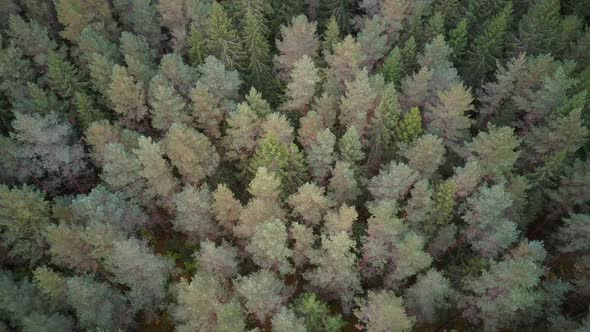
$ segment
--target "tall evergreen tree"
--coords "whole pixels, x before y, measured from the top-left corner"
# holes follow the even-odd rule
[[[270,53],[270,48],[265,33],[268,29],[260,18],[254,14],[252,9],[248,8],[246,13],[245,26],[243,32],[243,39],[247,62],[246,68],[247,70],[246,80],[249,85],[255,88],[268,98],[274,97],[274,85],[273,83],[274,77],[271,72],[272,64]]]
[[[244,54],[242,41],[238,33],[234,28],[231,21],[222,5],[214,1],[211,14],[207,24],[205,44],[208,52],[220,59],[229,69],[243,69],[243,64]]]
[[[471,45],[467,55],[466,64],[464,71],[465,77],[470,84],[480,85],[482,80],[495,68],[497,62],[502,56],[510,23],[512,12],[512,5],[510,1],[500,13],[489,20],[481,34],[475,38]]]

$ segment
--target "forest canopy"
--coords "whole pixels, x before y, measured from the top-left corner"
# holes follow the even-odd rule
[[[403,332],[408,331],[590,331],[590,0],[0,0],[0,332],[151,331]]]

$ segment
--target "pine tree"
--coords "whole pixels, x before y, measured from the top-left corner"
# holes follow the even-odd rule
[[[3,243],[8,247],[10,256],[19,258],[30,262],[31,266],[35,264],[43,257],[45,249],[45,242],[43,234],[45,226],[50,223],[49,216],[49,205],[42,192],[26,186],[10,189],[4,185],[0,185],[0,227],[4,230],[0,234]]]
[[[166,294],[164,289],[169,274],[173,267],[172,263],[165,258],[154,254],[153,250],[138,240],[132,238],[124,241],[115,242],[112,253],[106,260],[105,265],[109,271],[113,274],[112,281],[119,284],[124,285],[129,289],[125,294],[129,299],[131,308],[135,311],[144,310],[147,312],[152,312],[156,310],[163,300]]]
[[[286,116],[282,114],[278,113],[272,113],[267,115],[261,125],[261,137],[265,137],[269,135],[273,135],[277,137],[281,143],[289,145],[293,143],[294,139],[293,132],[294,130]]]
[[[346,82],[346,94],[340,98],[340,108],[339,121],[342,126],[347,127],[355,127],[359,133],[361,137],[364,137],[367,129],[369,112],[374,108],[377,98],[377,94],[371,86],[370,84],[367,69],[362,69],[353,81]]]
[[[140,208],[136,201],[133,200],[127,201],[123,193],[119,192],[112,193],[102,186],[97,186],[88,195],[79,195],[71,202],[70,211],[73,219],[81,223],[113,224],[127,233],[132,234],[146,224],[148,218],[144,211]]]
[[[111,81],[107,93],[111,103],[114,105],[114,111],[122,117],[123,124],[131,125],[142,121],[147,114],[148,110],[145,104],[145,92],[141,83],[135,81],[128,73],[125,67],[115,65],[112,70]]]
[[[139,163],[141,167],[139,173],[147,181],[147,190],[149,194],[156,198],[157,203],[161,206],[169,210],[173,210],[174,200],[174,194],[178,186],[178,180],[173,177],[172,170],[167,160],[163,156],[162,144],[159,142],[153,142],[151,138],[141,136],[138,141],[138,148],[133,150],[137,157]]]
[[[218,98],[219,107],[227,111],[233,109],[234,103],[238,96],[238,91],[240,87],[241,83],[238,72],[233,70],[222,61],[213,56],[208,56],[203,64],[197,68],[201,76],[198,82],[204,84],[214,96]]]
[[[445,149],[442,139],[439,138],[430,134],[426,134],[415,140],[400,153],[408,160],[409,167],[419,172],[421,178],[431,178],[437,171],[439,167],[443,164],[446,150]]]
[[[412,230],[416,231],[423,236],[428,237],[432,232],[434,228],[432,225],[432,219],[435,219],[434,214],[439,212],[435,210],[434,193],[428,180],[424,179],[416,182],[410,193],[410,197],[407,202],[403,210],[403,215],[405,215],[405,220],[410,222]]]
[[[245,103],[240,103],[235,111],[229,114],[227,121],[227,126],[226,135],[221,139],[226,151],[225,157],[229,160],[245,160],[255,152],[257,145],[257,140],[260,129],[260,120],[256,113]]]
[[[163,142],[163,148],[165,153],[170,159],[172,164],[178,171],[183,178],[184,182],[196,185],[201,184],[204,179],[214,174],[219,163],[219,157],[215,148],[206,136],[187,126],[178,123],[174,123],[167,132]]]
[[[368,331],[410,331],[415,323],[415,318],[407,315],[402,299],[396,296],[394,292],[390,291],[384,291],[376,292],[370,291],[366,299],[358,298],[357,302],[359,309],[355,310],[354,314]]]
[[[585,214],[573,214],[570,216],[563,219],[564,223],[559,229],[557,233],[554,235],[559,244],[558,251],[565,253],[582,253],[588,251],[588,239],[590,235],[590,231],[587,226],[590,225],[590,216]]]
[[[64,26],[64,30],[59,33],[65,39],[73,43],[77,43],[79,37],[82,31],[88,26],[92,27],[96,31],[106,33],[108,36],[117,32],[116,23],[113,18],[110,5],[106,0],[93,0],[89,1],[83,0],[61,0],[55,3],[58,20]]]
[[[44,190],[52,194],[56,194],[65,188],[73,188],[80,189],[78,180],[90,175],[85,153],[81,144],[74,141],[74,132],[72,126],[67,122],[61,121],[55,113],[51,111],[48,115],[15,113],[15,118],[12,122],[13,131],[10,135],[12,144],[16,147],[6,155],[7,159],[17,162],[19,166],[15,175],[21,180],[36,179],[37,183],[41,183]]]
[[[156,5],[159,15],[159,20],[162,26],[169,30],[173,38],[172,43],[173,47],[176,52],[182,53],[190,42],[187,42],[188,28],[191,18],[189,15],[188,10],[189,4],[185,4],[185,0],[169,0],[160,2]]]
[[[255,234],[256,226],[265,221],[275,219],[283,220],[285,215],[278,198],[281,194],[281,180],[277,177],[275,173],[267,171],[265,167],[260,167],[257,171],[255,177],[249,184],[248,191],[253,197],[248,203],[245,208],[241,210],[238,223],[234,229],[234,234],[239,237],[244,238],[250,238]]]
[[[190,118],[186,109],[187,104],[183,97],[179,95],[169,81],[158,81],[154,78],[150,84],[149,95],[150,111],[152,118],[152,126],[157,129],[164,131],[168,130],[173,123],[188,123]]]
[[[414,316],[420,321],[433,322],[437,320],[438,316],[437,311],[449,308],[452,304],[453,290],[450,281],[446,278],[438,271],[434,269],[430,269],[425,273],[420,275],[416,283],[408,289],[406,293],[408,312]]]
[[[231,19],[229,18],[222,5],[213,1],[213,6],[207,26],[205,43],[208,53],[218,58],[230,69],[241,69],[244,55],[243,50],[243,46],[237,31],[233,28]]]
[[[419,71],[410,76],[404,78],[401,83],[401,93],[402,91],[400,102],[404,109],[410,109],[413,107],[422,107],[427,105],[427,100],[432,98],[432,92],[433,70],[431,70],[426,67],[421,67]]]
[[[369,70],[371,70],[376,62],[383,58],[388,50],[388,44],[387,46],[388,38],[386,32],[386,25],[383,19],[379,16],[375,16],[367,21],[363,29],[358,33],[357,38],[364,55],[364,61],[361,65]]]
[[[393,161],[387,165],[383,167],[379,174],[371,179],[368,189],[376,202],[401,199],[408,193],[411,187],[418,178],[418,173],[403,163],[397,163]]]
[[[235,225],[239,218],[242,208],[241,203],[235,197],[232,191],[224,184],[219,184],[212,195],[212,209],[214,217],[217,222],[226,232],[231,234]]]
[[[325,195],[325,189],[314,184],[310,183],[306,183],[299,187],[297,193],[292,194],[288,199],[288,203],[296,214],[301,217],[304,223],[310,226],[318,225],[322,219],[325,212],[330,207],[331,203]]]
[[[321,248],[311,252],[309,258],[311,263],[316,267],[304,273],[304,277],[310,284],[310,286],[324,294],[326,298],[339,300],[344,312],[350,312],[355,295],[361,290],[360,277],[356,265],[356,257],[352,251],[354,247],[354,241],[350,239],[347,233],[341,231],[341,233],[328,236],[322,234]]]
[[[196,83],[197,74],[195,68],[185,64],[183,59],[179,54],[171,53],[163,56],[160,61],[159,72],[157,76],[169,81],[182,96],[187,96],[191,88]]]
[[[283,307],[278,313],[273,316],[272,321],[272,327],[273,331],[282,332],[303,332],[307,331],[304,320],[296,316],[294,312],[290,309]]]
[[[185,186],[181,192],[177,193],[175,199],[176,217],[172,221],[175,229],[186,234],[191,242],[197,242],[207,238],[216,238],[217,226],[213,221],[213,215],[211,209],[211,193],[206,184],[198,188],[190,184]]]
[[[87,275],[85,276],[76,276],[67,279],[67,289],[66,291],[68,304],[73,308],[80,326],[87,329],[107,329],[105,330],[124,328],[129,324],[129,317],[125,317],[131,313],[127,307],[124,296],[118,291],[109,286],[107,283],[95,280],[92,276]]]
[[[316,86],[320,79],[318,71],[310,57],[305,55],[294,63],[290,75],[290,81],[287,85],[287,89],[286,94],[289,100],[282,106],[284,110],[297,112],[305,114],[309,109],[316,90]]]
[[[504,46],[510,23],[512,11],[512,5],[510,1],[500,13],[489,20],[481,34],[474,39],[467,54],[466,66],[464,70],[466,80],[470,83],[480,85],[481,81],[494,69],[498,60],[502,55]]]
[[[255,264],[262,268],[284,275],[288,274],[293,270],[289,259],[293,253],[287,246],[288,235],[286,226],[282,221],[275,219],[276,220],[267,221],[261,224],[257,225],[254,235],[251,239],[249,244],[246,246],[246,250],[250,253]]]
[[[142,83],[144,88],[148,87],[151,79],[156,73],[156,52],[149,45],[145,37],[125,31],[121,34],[120,43],[120,48],[129,72],[137,80]]]
[[[468,159],[477,161],[481,167],[484,176],[490,176],[497,179],[510,174],[521,152],[517,150],[521,142],[516,136],[512,128],[506,127],[498,127],[490,125],[487,132],[480,132],[478,136],[474,138],[472,142],[465,145],[470,154]]]
[[[340,42],[335,45],[333,53],[326,55],[326,61],[328,65],[328,68],[326,72],[326,81],[324,89],[329,95],[336,96],[340,96],[345,90],[347,88],[346,83],[354,81],[358,77],[363,77],[360,75],[361,69],[361,65],[365,59],[360,45],[352,36],[348,35]]]
[[[328,187],[330,200],[334,201],[336,206],[346,203],[350,204],[354,203],[361,193],[361,190],[358,182],[355,176],[354,167],[347,162],[337,161],[332,172],[332,177],[330,178]]]
[[[272,113],[267,115],[261,125],[262,132],[261,137],[263,138],[269,135],[273,135],[277,137],[281,143],[289,145],[293,142],[293,128],[291,124],[285,115],[278,113]]]
[[[449,90],[437,93],[438,99],[438,103],[428,106],[425,116],[428,120],[427,124],[428,132],[442,138],[447,147],[453,148],[458,141],[460,141],[468,135],[467,130],[470,126],[472,120],[464,113],[473,109],[472,103],[473,99],[470,92],[462,84],[452,86]]]
[[[126,149],[121,143],[114,143],[105,145],[104,154],[104,162],[103,171],[101,175],[102,180],[107,183],[108,187],[114,191],[121,191],[125,193],[127,197],[135,198],[144,204],[152,202],[153,197],[153,193],[147,190],[148,183],[139,173],[141,166],[137,157]]]
[[[306,151],[310,146],[316,142],[318,133],[325,129],[323,123],[322,119],[317,112],[313,111],[309,111],[307,114],[299,119],[299,128],[297,134],[297,139],[299,143]]]
[[[272,317],[275,312],[279,311],[284,301],[284,283],[268,270],[260,270],[247,276],[239,277],[236,281],[236,290],[239,295],[245,299],[245,306],[247,311],[255,317],[259,322],[263,322],[268,318]]]
[[[345,232],[352,235],[353,224],[357,221],[358,215],[355,208],[347,205],[343,204],[336,210],[332,210],[328,211],[325,217],[325,221],[324,225],[329,234],[337,234],[341,232]]]
[[[391,40],[397,40],[399,36],[404,24],[408,21],[414,10],[414,4],[409,1],[405,0],[385,0],[380,3],[379,13],[385,20],[388,24],[388,33]]]
[[[316,142],[312,143],[306,153],[306,160],[309,166],[312,177],[318,182],[322,183],[328,175],[335,160],[334,149],[336,141],[335,135],[328,129],[324,129],[322,132],[318,133]]]
[[[474,196],[467,199],[466,204],[466,211],[462,218],[469,226],[466,231],[467,239],[478,253],[485,257],[495,257],[507,248],[511,244],[516,241],[518,234],[515,223],[505,217],[505,211],[513,204],[513,200],[510,194],[504,189],[503,185],[496,185],[491,187],[484,187]]]
[[[191,114],[196,123],[198,128],[203,130],[211,139],[218,139],[221,135],[221,129],[220,127],[224,117],[223,111],[220,102],[219,98],[214,95],[206,85],[201,82],[197,82],[190,92],[190,95],[192,110]]]
[[[452,183],[454,183],[455,190],[451,195],[455,195],[459,199],[465,198],[473,193],[483,178],[481,168],[478,162],[473,160],[471,161],[467,161],[463,167],[455,167],[454,171],[455,173],[452,178]]]
[[[199,267],[206,273],[210,275],[214,275],[221,280],[232,278],[238,274],[238,268],[237,249],[226,242],[222,242],[222,245],[216,246],[212,241],[207,240],[200,243],[200,248],[199,252],[194,254],[195,259]]]
[[[221,282],[216,276],[203,272],[199,272],[193,276],[189,282],[183,278],[180,282],[172,286],[172,293],[175,295],[176,301],[175,305],[171,308],[171,314],[175,322],[176,327],[181,331],[212,330],[240,331],[246,329],[246,318],[239,303],[231,298]]]
[[[478,116],[477,123],[481,128],[496,115],[499,111],[500,106],[511,97],[515,89],[515,85],[521,74],[526,68],[526,57],[524,53],[506,62],[506,66],[498,64],[495,74],[495,81],[483,84],[479,98],[481,101],[482,105],[478,110]]]
[[[482,328],[490,330],[499,329],[514,324],[518,319],[517,312],[525,312],[539,303],[541,294],[538,290],[541,278],[545,270],[542,264],[546,254],[541,242],[535,241],[528,242],[524,241],[511,251],[512,252],[499,262],[492,261],[490,267],[482,272],[480,276],[468,280],[466,287],[467,294],[463,300],[464,306],[467,310],[462,313],[464,317],[473,322],[482,322]],[[505,296],[497,296],[498,293],[505,294]]]
[[[300,15],[292,18],[290,26],[281,26],[281,39],[276,41],[276,46],[280,54],[274,57],[275,67],[279,73],[279,77],[283,80],[287,79],[296,61],[306,55],[313,59],[317,57],[319,49],[319,41],[316,35],[317,24],[314,22],[310,23],[304,15]]]

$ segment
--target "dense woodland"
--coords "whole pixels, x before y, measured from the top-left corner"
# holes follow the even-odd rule
[[[590,141],[590,1],[584,0],[13,0],[0,1],[0,331],[283,331],[590,331]]]

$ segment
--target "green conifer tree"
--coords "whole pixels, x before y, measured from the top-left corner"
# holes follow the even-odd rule
[[[245,26],[243,32],[243,40],[246,57],[246,82],[251,86],[255,88],[268,98],[274,97],[273,84],[274,77],[271,72],[272,64],[270,52],[270,48],[265,33],[267,29],[263,22],[249,9],[246,11]]]
[[[509,2],[500,13],[489,20],[481,34],[474,39],[468,51],[464,73],[466,80],[472,84],[480,85],[482,80],[491,72],[495,69],[496,63],[502,56],[511,18],[512,10],[512,4]]]
[[[214,1],[206,32],[205,43],[208,53],[215,56],[223,62],[229,69],[241,69],[242,67],[244,56],[242,41],[238,33],[234,28],[231,21],[222,5]]]

